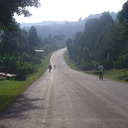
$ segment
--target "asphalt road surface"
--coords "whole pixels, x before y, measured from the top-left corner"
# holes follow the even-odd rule
[[[41,78],[30,86],[26,92],[19,96],[16,102],[4,112],[0,114],[0,128],[128,128],[128,84],[121,83],[106,79],[100,81],[97,76],[94,76],[80,72],[70,69],[64,60],[63,54],[66,49],[56,51],[51,58],[51,64],[57,66],[52,69],[51,73],[48,72],[48,69],[45,73]]]

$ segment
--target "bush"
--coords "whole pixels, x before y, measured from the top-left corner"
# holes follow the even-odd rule
[[[19,73],[22,74],[27,75],[33,72],[34,70],[34,65],[31,63],[24,63],[20,68]]]
[[[97,70],[100,63],[101,62],[93,61],[92,62],[94,69],[95,70]]]
[[[81,62],[79,66],[78,65],[78,69],[83,70],[90,70],[94,69],[94,67],[93,63],[89,62]]]
[[[106,61],[102,62],[103,65],[106,70],[109,70],[113,68],[113,61],[112,60],[110,61]]]
[[[128,68],[128,54],[124,54],[126,55],[122,55],[118,57],[118,58],[114,63],[114,68],[119,69],[124,68]]]
[[[15,80],[22,81],[26,80],[26,76],[25,76],[21,74],[20,74],[16,76],[15,75]]]

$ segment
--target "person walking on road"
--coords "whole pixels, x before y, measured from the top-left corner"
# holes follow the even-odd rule
[[[50,63],[48,67],[49,68],[49,72],[51,72],[52,67]]]
[[[99,70],[99,79],[103,80],[103,73],[104,67],[101,63],[98,68]]]

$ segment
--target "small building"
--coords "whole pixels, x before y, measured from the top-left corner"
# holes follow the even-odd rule
[[[35,50],[36,53],[44,53],[44,50]]]
[[[47,55],[48,54],[43,51],[45,50],[35,50],[35,51],[38,56],[38,57],[42,58],[42,57]]]

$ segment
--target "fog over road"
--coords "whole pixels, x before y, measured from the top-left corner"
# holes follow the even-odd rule
[[[106,79],[100,81],[97,76],[94,76],[77,71],[70,69],[64,60],[63,54],[66,49],[62,49],[57,51],[52,55],[51,60],[51,64],[56,66],[55,70],[53,68],[50,74],[47,69],[45,73],[41,78],[30,86],[26,92],[19,96],[18,100],[10,107],[4,112],[0,114],[0,128],[128,128],[128,84],[121,83]]]

